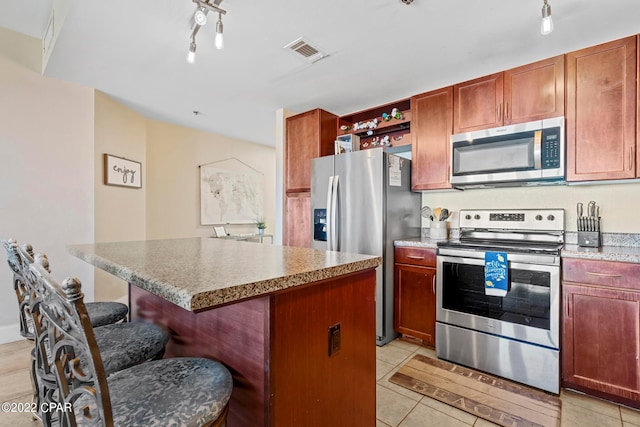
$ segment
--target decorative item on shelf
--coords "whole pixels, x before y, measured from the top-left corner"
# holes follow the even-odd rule
[[[354,126],[348,125],[342,125],[341,124],[340,129],[342,132],[346,132],[350,131],[353,127]]]
[[[375,119],[368,121],[364,121],[358,122],[353,124],[353,129],[357,131],[358,130],[374,129],[377,127],[378,123],[378,119],[376,117]]]
[[[389,121],[394,118],[398,120],[402,120],[403,119],[403,115],[401,111],[397,108],[393,108],[391,112],[391,114],[384,113],[383,112],[382,117],[384,121]]]
[[[334,143],[334,150],[335,154],[341,154],[349,152],[358,151],[360,147],[360,138],[358,135],[350,134],[343,135],[338,135]]]
[[[391,146],[390,140],[390,136],[389,135],[384,135],[380,141],[380,145],[383,145],[389,147]]]
[[[583,216],[583,203],[577,203],[577,217],[578,245],[582,247],[599,247],[601,244],[601,219],[599,214],[600,208],[597,206],[595,201],[589,201],[587,209],[587,215]]]
[[[258,233],[259,235],[263,235],[266,228],[266,221],[265,223],[264,217],[259,217],[256,222],[256,226],[258,229]]]

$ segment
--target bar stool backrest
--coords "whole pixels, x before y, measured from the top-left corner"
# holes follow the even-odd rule
[[[13,273],[13,284],[16,295],[18,301],[20,333],[23,337],[30,340],[34,340],[34,333],[30,310],[30,291],[24,279],[24,272],[33,261],[33,252],[27,252],[32,250],[30,245],[25,245],[24,249],[19,247],[16,241],[11,239],[1,241],[2,245],[6,250],[8,264]],[[48,269],[48,260],[46,266]]]
[[[105,371],[91,323],[83,299],[80,281],[76,278],[67,278],[60,284],[54,280],[44,266],[44,260],[36,258],[25,275],[26,284],[35,292],[31,305],[32,316],[35,322],[37,367],[39,374],[47,376],[54,375],[58,394],[50,396],[58,406],[56,414],[60,416],[59,424],[63,426],[89,425],[96,426],[113,426],[113,419]]]

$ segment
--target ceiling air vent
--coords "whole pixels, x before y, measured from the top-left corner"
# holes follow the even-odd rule
[[[328,55],[312,45],[301,38],[299,38],[283,47],[286,49],[288,49],[298,57],[302,57],[306,61],[313,63],[318,61],[328,56]]]

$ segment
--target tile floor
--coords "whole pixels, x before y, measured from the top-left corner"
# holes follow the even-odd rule
[[[396,340],[383,347],[377,347],[377,420],[376,427],[463,427],[468,426],[483,427],[494,426],[494,424],[391,383],[387,380],[407,359],[418,353],[435,358],[434,351],[408,341]],[[640,412],[624,407],[568,391],[563,391],[561,395],[562,403],[562,427],[627,427],[640,426]],[[31,386],[29,378],[29,353],[32,344],[26,340],[0,345],[0,402],[29,402],[31,398]],[[30,414],[22,413],[6,413],[0,411],[0,426],[25,427],[35,427],[41,424],[32,420]]]
[[[447,427],[462,427],[469,426],[482,427],[495,426],[495,424],[389,382],[388,378],[392,376],[402,364],[415,354],[419,353],[431,357],[436,357],[434,351],[405,340],[398,339],[382,347],[377,347],[377,427],[424,427],[428,426]],[[621,406],[573,392],[563,390],[560,397],[562,401],[561,427],[625,427],[640,426],[640,412]]]

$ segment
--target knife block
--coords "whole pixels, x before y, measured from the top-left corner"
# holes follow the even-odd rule
[[[578,245],[582,247],[600,247],[601,243],[601,236],[600,231],[578,231]]]

